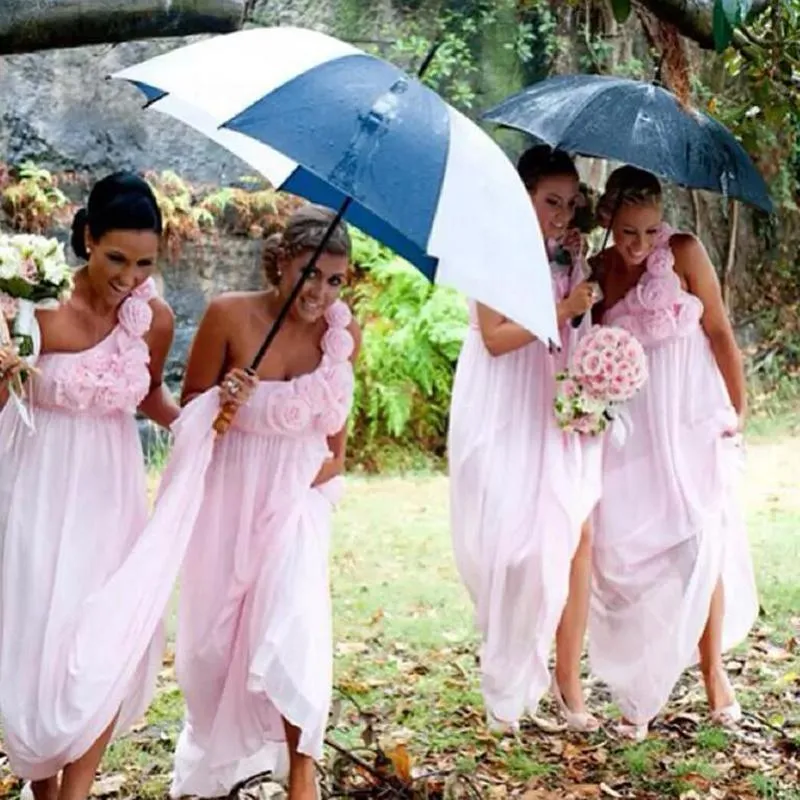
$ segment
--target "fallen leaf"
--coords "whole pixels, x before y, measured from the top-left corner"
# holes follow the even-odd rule
[[[577,784],[568,788],[568,792],[572,794],[577,798],[586,798],[599,797],[601,793],[600,785],[594,784]]]
[[[406,747],[402,744],[398,744],[387,754],[392,763],[395,773],[400,780],[407,784],[411,783],[411,759]]]
[[[125,775],[119,774],[112,774],[102,777],[96,781],[92,787],[91,792],[91,797],[106,797],[118,794],[125,784],[127,779]]]
[[[622,794],[616,791],[605,783],[600,783],[600,789],[601,793],[607,796],[614,798],[621,798],[624,796]]]

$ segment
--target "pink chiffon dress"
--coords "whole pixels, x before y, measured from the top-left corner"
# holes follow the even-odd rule
[[[149,527],[189,545],[182,569],[175,670],[188,707],[175,756],[172,796],[212,797],[227,794],[240,781],[267,770],[280,778],[289,764],[283,717],[300,730],[299,752],[320,760],[332,691],[332,617],[328,578],[328,559],[332,509],[342,489],[341,477],[315,488],[311,485],[329,454],[328,440],[345,426],[353,395],[351,315],[345,303],[337,302],[327,311],[321,361],[315,372],[287,381],[262,381],[223,437],[216,437],[211,427],[219,408],[219,390],[215,387],[186,406],[176,427],[176,441]]]
[[[149,300],[156,295],[150,279],[121,304],[116,327],[103,341],[83,352],[46,353],[38,358],[39,374],[32,378],[32,406],[35,411],[36,433],[24,429],[16,409],[9,403],[0,414],[0,708],[5,749],[15,774],[34,781],[52,776],[85,753],[118,715],[114,733],[121,733],[143,714],[153,689],[162,654],[161,618],[175,575],[162,575],[158,567],[161,545],[141,539],[147,516],[145,469],[134,413],[150,390],[149,351],[144,339],[153,318]]]
[[[470,304],[470,325],[457,366],[453,392],[448,443],[451,532],[457,568],[475,607],[476,624],[481,636],[481,681],[484,700],[491,717],[513,725],[527,712],[534,712],[550,684],[549,655],[568,595],[571,561],[579,543],[581,527],[599,498],[601,474],[601,442],[560,431],[554,417],[555,374],[564,368],[575,344],[591,325],[588,314],[578,330],[566,324],[561,331],[563,350],[551,356],[546,345],[538,341],[501,356],[492,356],[482,340],[475,305]],[[584,276],[577,266],[569,272],[553,264],[553,286],[555,301],[561,301]]]
[[[698,660],[698,643],[707,621],[712,593],[721,577],[725,595],[723,646],[726,650],[744,639],[757,616],[758,604],[746,531],[735,493],[736,478],[742,467],[739,440],[722,436],[735,425],[736,417],[701,321],[703,310],[701,300],[684,290],[675,271],[670,241],[675,232],[664,225],[641,281],[605,315],[605,324],[622,327],[637,337],[645,348],[650,376],[642,391],[626,405],[631,427],[622,448],[607,442],[604,453],[603,494],[594,516],[594,577],[589,629],[590,663],[595,674],[608,684],[625,718],[643,726],[661,710],[683,670]]]

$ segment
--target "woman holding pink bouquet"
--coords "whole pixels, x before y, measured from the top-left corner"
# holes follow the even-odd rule
[[[598,721],[586,711],[580,677],[580,662],[588,610],[591,542],[587,519],[600,494],[600,454],[598,440],[560,431],[554,415],[555,377],[590,324],[589,314],[579,330],[571,328],[570,320],[587,312],[595,301],[595,287],[583,278],[581,240],[570,227],[579,197],[579,181],[574,164],[566,154],[541,145],[524,153],[518,166],[552,256],[553,286],[564,347],[562,354],[551,356],[546,343],[535,340],[530,333],[482,304],[470,303],[470,327],[458,364],[453,393],[449,437],[452,533],[457,567],[476,608],[476,621],[482,637],[481,656],[482,687],[490,727],[503,732],[516,730],[522,714],[535,709],[549,685],[570,729],[589,732],[598,728]],[[551,678],[548,663],[554,637],[557,657],[555,673]]]
[[[713,722],[728,725],[740,719],[741,711],[723,666],[722,652],[744,639],[756,617],[758,606],[746,533],[734,493],[738,440],[743,426],[746,398],[742,361],[723,303],[715,271],[700,241],[664,225],[660,183],[654,176],[632,167],[621,167],[610,176],[599,210],[613,231],[614,246],[598,255],[596,265],[605,297],[599,311],[605,323],[632,332],[646,349],[649,377],[645,388],[626,405],[632,422],[625,445],[605,448],[603,496],[595,514],[594,587],[590,623],[590,660],[593,671],[608,684],[625,717],[620,732],[637,740],[646,737],[649,722],[665,704],[682,671],[699,659]]]
[[[161,215],[149,185],[134,175],[119,172],[98,182],[73,223],[72,248],[87,263],[74,274],[74,291],[57,309],[37,312],[38,361],[25,386],[35,415],[35,432],[24,426],[19,407],[8,402],[0,415],[0,712],[5,750],[15,773],[31,782],[35,800],[83,800],[88,797],[99,761],[111,736],[124,730],[144,712],[162,658],[158,624],[164,607],[150,600],[159,594],[168,597],[174,575],[162,576],[155,567],[163,543],[142,541],[147,511],[144,463],[134,416],[137,410],[167,428],[180,412],[162,385],[162,368],[172,340],[173,320],[169,307],[157,297],[151,276],[156,265],[162,227]],[[0,349],[0,382],[4,383],[23,366],[12,352]],[[137,555],[145,546],[147,559]]]

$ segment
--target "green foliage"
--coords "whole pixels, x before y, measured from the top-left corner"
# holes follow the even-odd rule
[[[371,50],[415,75],[434,43],[438,44],[436,55],[423,77],[424,81],[453,105],[467,113],[488,105],[520,87],[524,83],[523,74],[532,63],[549,65],[556,50],[555,19],[547,0],[427,0],[403,20],[398,33],[396,20],[385,36],[388,46],[373,46]]]
[[[715,0],[713,11],[713,30],[714,42],[717,52],[723,52],[733,41],[735,28],[742,26],[747,19],[752,7],[752,0]]]
[[[444,453],[453,372],[467,325],[466,305],[458,294],[446,288],[434,287],[416,270],[383,246],[355,231],[354,262],[356,274],[349,298],[363,331],[362,348],[356,371],[357,380],[351,424],[352,450],[361,466],[369,470],[409,463],[409,459],[442,457]]]
[[[625,23],[629,17],[632,9],[631,4],[631,0],[611,0],[612,11],[617,22],[621,24]]]
[[[59,187],[57,179],[52,173],[27,160],[15,169],[0,164],[0,206],[10,227],[18,231],[40,234],[63,222],[71,212],[72,208],[66,196]]]

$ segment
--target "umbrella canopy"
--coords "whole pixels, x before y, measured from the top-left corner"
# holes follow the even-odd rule
[[[773,207],[766,184],[744,149],[729,130],[709,116],[684,106],[673,94],[655,85],[618,77],[589,75],[567,75],[546,79],[508,98],[484,114],[482,119],[527,133],[553,146],[575,154],[624,162],[648,171],[668,181],[690,188],[706,190],[742,200],[771,213]]]
[[[132,82],[147,96],[149,106],[183,121],[230,150],[267,177],[273,186],[335,209],[349,199],[344,218],[392,248],[434,282],[447,284],[503,313],[544,341],[559,342],[548,259],[530,200],[509,159],[485,132],[442,100],[436,93],[390,64],[326,35],[299,28],[256,28],[205,40],[170,52],[121,71],[112,76]]]

